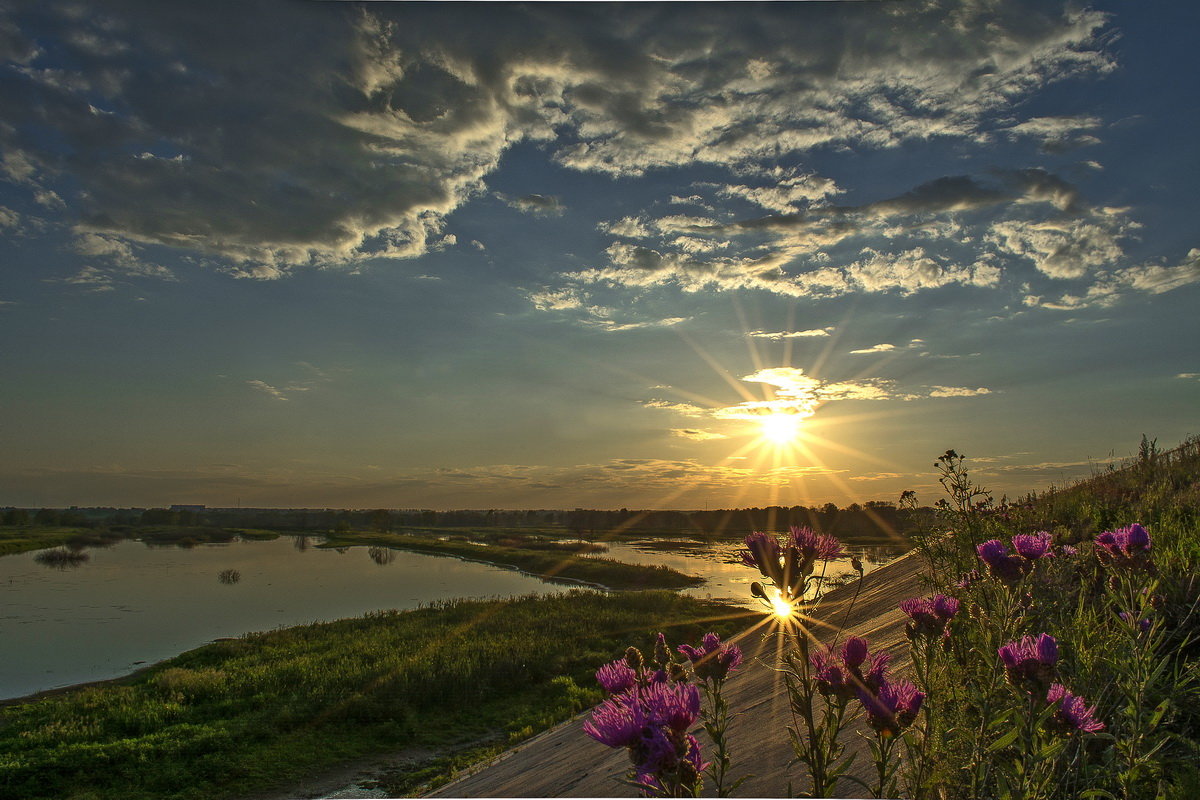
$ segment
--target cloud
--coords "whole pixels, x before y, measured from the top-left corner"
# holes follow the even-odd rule
[[[931,397],[969,397],[985,395],[994,393],[990,389],[983,387],[974,388],[941,386],[932,386],[929,395]]]
[[[535,194],[531,194],[513,198],[501,193],[496,193],[496,197],[511,207],[522,212],[539,216],[561,216],[565,211],[565,207],[557,197]]]
[[[1004,129],[1004,133],[1011,138],[1030,137],[1040,141],[1041,149],[1045,152],[1055,154],[1088,145],[1098,144],[1100,140],[1094,135],[1087,132],[1100,126],[1101,120],[1097,117],[1079,115],[1067,116],[1034,117]]]
[[[834,329],[833,325],[825,328],[796,331],[785,331],[775,332],[759,330],[749,332],[748,335],[757,338],[763,338],[771,340],[779,340],[795,338],[829,337]]]
[[[695,441],[702,441],[726,439],[728,437],[723,434],[697,429],[671,429],[673,435]]]
[[[302,369],[306,377],[291,381],[281,386],[276,386],[258,379],[246,380],[245,383],[254,389],[276,400],[289,401],[294,395],[311,391],[320,385],[332,381],[332,375],[308,362],[301,361],[294,364]]]
[[[1178,373],[1174,378],[1181,379],[1192,380],[1196,379],[1200,379],[1200,373]]]
[[[143,2],[82,16],[70,5],[43,6],[37,15],[0,12],[0,50],[13,66],[0,81],[6,124],[0,132],[4,176],[81,233],[203,254],[241,277],[278,278],[295,268],[417,257],[444,243],[448,216],[486,191],[486,181],[510,147],[533,142],[566,168],[623,177],[691,163],[742,167],[831,145],[878,149],[932,139],[980,141],[984,118],[1055,80],[1112,69],[1097,40],[1108,19],[1102,13],[1034,2],[972,7],[948,1],[881,9],[875,4],[786,4],[755,7],[636,7],[615,27],[605,7],[495,6],[466,21],[455,8],[380,4],[305,4],[228,10]],[[769,209],[797,208],[835,191],[825,180],[796,174],[771,186],[731,184],[723,191]],[[551,207],[530,194],[525,210]]]
[[[18,213],[6,207],[0,206],[0,229],[18,229],[20,226],[21,218]]]
[[[864,349],[858,349],[850,351],[851,354],[867,354],[889,352],[896,350],[895,345],[888,343],[880,343]]]

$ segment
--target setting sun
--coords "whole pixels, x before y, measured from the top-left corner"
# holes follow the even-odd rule
[[[799,433],[801,419],[799,415],[790,413],[775,413],[763,416],[759,422],[762,437],[778,445],[790,443],[795,440]]]

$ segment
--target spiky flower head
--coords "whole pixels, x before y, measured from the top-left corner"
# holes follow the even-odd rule
[[[997,653],[1004,665],[1008,679],[1015,686],[1031,691],[1042,690],[1050,684],[1053,673],[1053,668],[1058,658],[1058,647],[1056,639],[1045,632],[1036,637],[1026,635],[1021,639],[1007,643],[998,648]]]
[[[882,684],[873,692],[860,689],[857,694],[868,716],[868,720],[874,729],[883,736],[897,736],[914,722],[926,695],[917,689],[915,685],[906,681],[893,683],[887,682]]]
[[[1149,533],[1142,525],[1136,523],[1130,526],[1098,534],[1094,542],[1094,549],[1102,564],[1126,567],[1150,567],[1151,539]]]
[[[631,688],[637,684],[637,672],[629,666],[625,659],[619,659],[602,666],[596,673],[596,678],[604,690],[611,695],[619,694]]]
[[[939,593],[927,598],[910,598],[900,603],[898,608],[911,618],[906,627],[906,634],[910,640],[923,636],[945,638],[949,636],[948,624],[958,611],[961,603],[955,598]]]
[[[830,560],[844,556],[845,552],[840,541],[834,536],[817,533],[805,526],[790,526],[790,545],[798,551],[802,559],[807,562],[823,561]]]
[[[1019,556],[1031,561],[1054,555],[1052,550],[1053,540],[1052,534],[1045,531],[1032,534],[1019,534],[1012,537],[1013,546]]]
[[[1069,732],[1094,733],[1104,729],[1105,725],[1095,717],[1096,711],[1095,706],[1089,706],[1082,697],[1073,694],[1060,684],[1056,683],[1049,688],[1046,698],[1048,704],[1055,706],[1054,721],[1059,728]]]
[[[994,539],[983,542],[976,547],[978,556],[987,566],[991,574],[995,577],[1006,582],[1012,582],[1018,580],[1025,572],[1028,562],[1017,556],[1009,555],[1007,546],[1003,542]]]
[[[847,666],[853,669],[858,669],[867,658],[869,649],[869,643],[867,639],[856,636],[849,636],[843,644],[841,652],[842,659]]]
[[[676,650],[692,663],[697,676],[702,680],[713,679],[719,681],[725,679],[730,671],[736,668],[742,663],[743,655],[739,646],[732,644],[722,645],[718,634],[712,631],[703,637],[699,648],[681,644]]]

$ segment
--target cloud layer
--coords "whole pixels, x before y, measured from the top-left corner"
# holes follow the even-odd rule
[[[139,248],[159,244],[211,257],[240,274],[272,278],[303,264],[339,265],[371,258],[409,258],[455,243],[446,233],[447,216],[479,194],[509,148],[522,141],[543,143],[553,161],[571,169],[622,177],[697,163],[731,167],[760,181],[715,185],[714,195],[787,215],[839,192],[832,180],[807,172],[773,173],[761,162],[838,143],[877,149],[932,137],[986,140],[985,116],[1025,93],[1066,76],[1111,68],[1094,38],[1105,22],[1098,12],[1049,8],[1045,3],[928,3],[879,8],[871,4],[819,4],[693,9],[652,3],[624,8],[618,25],[605,8],[536,6],[489,7],[486,19],[464,20],[456,7],[293,3],[287,7],[287,36],[281,36],[279,6],[253,3],[227,9],[147,2],[115,3],[92,15],[29,0],[0,13],[0,55],[8,66],[0,76],[2,172],[47,218],[129,250],[98,255],[110,269],[156,274]],[[1077,119],[1009,124],[1010,135],[1075,136],[1091,122]],[[976,266],[961,274],[941,266],[923,282],[987,281]],[[902,289],[910,285],[886,266],[864,264],[859,271]],[[514,201],[526,210],[559,211],[554,198],[530,194]],[[753,272],[753,266],[715,267],[718,276]]]

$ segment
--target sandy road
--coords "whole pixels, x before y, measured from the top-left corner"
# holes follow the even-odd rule
[[[635,796],[635,790],[616,781],[629,768],[626,753],[604,747],[581,732],[585,714],[546,732],[477,767],[429,795],[433,797],[605,797]],[[739,789],[737,796],[762,798],[795,796],[809,787],[802,765],[787,766],[794,757],[785,727],[793,723],[781,677],[773,668],[777,657],[777,642],[760,628],[739,638],[749,662],[726,684],[726,694],[733,716],[729,731],[732,760],[731,776],[751,775]],[[903,672],[908,666],[908,647],[904,635],[904,616],[898,609],[899,601],[925,592],[920,579],[921,558],[911,553],[865,576],[858,587],[853,583],[829,593],[816,616],[837,628],[844,622],[848,631],[872,640],[872,651],[882,646],[893,652],[893,672]],[[865,780],[872,769],[863,740],[852,732],[843,734],[848,748],[860,749],[855,772]],[[862,789],[848,781],[838,788],[841,797],[864,797]],[[857,600],[849,606],[858,588]],[[698,731],[702,744],[707,739]]]

